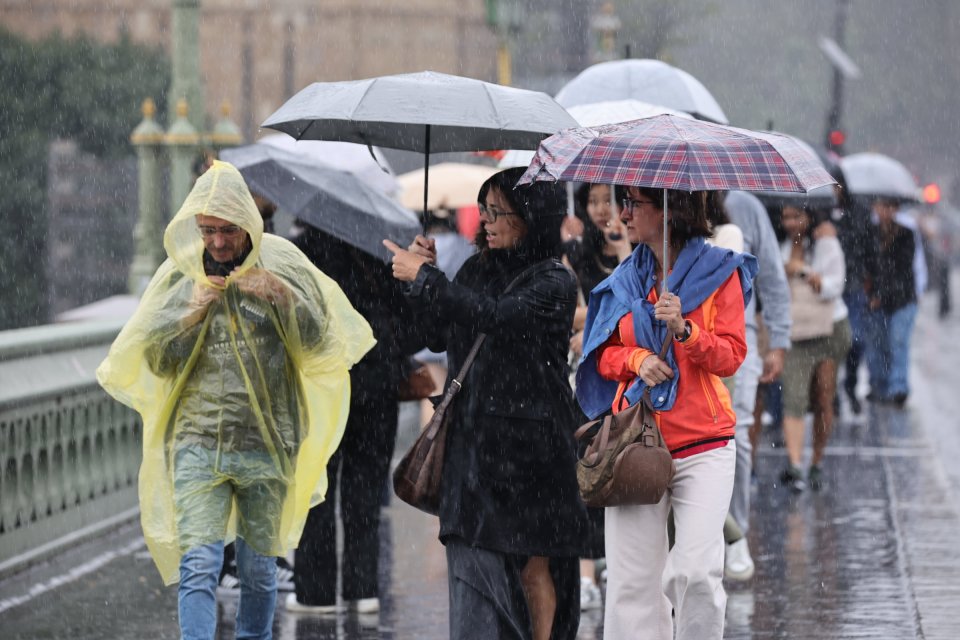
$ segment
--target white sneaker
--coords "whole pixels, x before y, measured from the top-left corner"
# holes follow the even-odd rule
[[[594,581],[587,577],[581,577],[580,592],[580,601],[581,611],[594,610],[602,607],[602,596],[599,588]]]
[[[379,600],[376,596],[369,598],[363,598],[355,601],[357,613],[362,614],[378,613],[380,609]]]
[[[289,593],[286,598],[285,603],[285,609],[290,612],[296,613],[328,615],[337,613],[338,609],[337,604],[320,606],[302,604],[297,599],[296,593]]]
[[[279,565],[277,567],[277,587],[279,592],[291,592],[295,590],[294,582],[293,581],[294,573],[292,569]]]
[[[754,576],[755,566],[750,554],[747,539],[744,537],[726,546],[725,561],[725,575],[728,579],[736,581],[746,581]]]
[[[238,597],[240,593],[240,582],[238,577],[231,573],[225,573],[217,587],[216,594],[221,597]]]

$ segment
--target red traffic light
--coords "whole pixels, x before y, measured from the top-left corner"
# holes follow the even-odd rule
[[[829,134],[829,141],[831,145],[835,147],[839,147],[844,144],[846,139],[846,135],[843,131],[839,130],[832,130]]]
[[[922,195],[923,201],[927,204],[935,204],[939,202],[941,198],[941,191],[939,187],[936,183],[931,183],[924,186],[922,190]]]

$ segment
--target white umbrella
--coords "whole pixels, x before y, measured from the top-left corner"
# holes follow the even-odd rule
[[[905,166],[895,159],[879,153],[863,152],[841,158],[840,165],[851,194],[860,196],[887,197],[900,200],[917,201],[919,187],[913,176]]]
[[[298,92],[266,120],[262,126],[282,131],[297,139],[340,140],[420,152],[425,154],[424,191],[424,211],[427,207],[430,152],[473,151],[515,148],[534,148],[544,137],[577,124],[554,100],[544,93],[512,88],[463,77],[426,71],[418,73],[385,76],[358,81],[315,83]]]
[[[699,119],[727,124],[728,120],[720,105],[701,82],[688,73],[661,61],[649,59],[623,59],[595,64],[583,71],[563,87],[556,95],[556,101],[567,108],[586,103],[634,99],[688,113]]]
[[[352,173],[368,184],[391,196],[395,195],[399,189],[396,179],[386,159],[379,148],[349,142],[310,140],[297,140],[285,134],[272,134],[260,138],[256,143],[269,145],[302,157],[306,162],[321,164]]]
[[[431,211],[440,208],[453,209],[476,204],[480,185],[499,170],[490,166],[459,163],[440,163],[430,167],[431,188],[427,198],[427,206]],[[412,209],[417,209],[423,201],[424,177],[424,169],[418,169],[398,176],[398,182],[401,188],[400,201],[403,206]]]

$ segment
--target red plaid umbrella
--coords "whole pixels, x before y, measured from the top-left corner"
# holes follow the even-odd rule
[[[566,129],[543,140],[520,184],[536,181],[570,181],[660,188],[689,191],[738,189],[750,191],[804,192],[835,182],[815,155],[791,138],[773,133],[752,131],[664,114],[623,123],[587,128]]]

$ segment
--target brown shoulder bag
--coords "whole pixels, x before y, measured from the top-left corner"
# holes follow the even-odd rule
[[[655,420],[648,387],[640,401],[616,414],[589,422],[580,427],[575,434],[581,452],[576,469],[578,483],[584,503],[591,507],[602,507],[656,504],[661,500],[675,474],[675,465]],[[671,338],[669,333],[659,355],[664,360]]]

